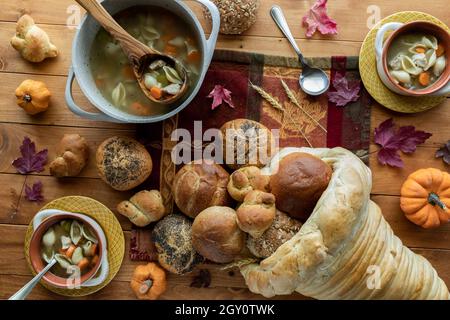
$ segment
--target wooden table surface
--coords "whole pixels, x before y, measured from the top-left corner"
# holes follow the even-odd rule
[[[118,134],[133,136],[135,127],[130,125],[94,122],[77,117],[67,109],[63,96],[66,78],[71,59],[71,44],[75,29],[67,27],[67,21],[71,14],[79,10],[73,0],[2,0],[0,14],[0,284],[0,298],[7,298],[32,278],[24,257],[23,248],[26,228],[33,216],[42,205],[27,201],[24,197],[24,184],[30,184],[39,179],[44,183],[45,202],[67,195],[81,195],[93,197],[114,210],[117,203],[129,197],[129,193],[114,192],[97,177],[93,156],[79,177],[61,180],[49,176],[48,170],[41,173],[25,176],[17,174],[11,163],[18,155],[19,147],[25,135],[37,143],[38,149],[48,148],[50,160],[54,157],[54,147],[64,133],[79,133],[90,142],[91,156],[105,138]],[[381,18],[399,11],[414,10],[427,12],[449,24],[448,0],[425,1],[421,0],[329,0],[329,15],[338,21],[339,34],[332,37],[316,36],[312,39],[305,39],[305,29],[301,27],[301,18],[314,0],[262,0],[257,24],[242,36],[220,36],[217,47],[223,48],[291,56],[293,52],[272,21],[268,13],[271,4],[277,3],[284,9],[295,37],[306,56],[357,55],[362,42],[373,20],[371,14],[379,10]],[[423,130],[434,133],[412,156],[402,156],[405,162],[404,169],[393,169],[378,165],[376,158],[377,145],[371,144],[370,166],[373,172],[373,200],[378,203],[397,236],[410,248],[429,259],[445,282],[450,286],[450,224],[435,230],[424,230],[407,221],[399,208],[399,189],[408,174],[422,167],[433,167],[448,171],[442,160],[433,158],[437,148],[450,138],[450,99],[443,104],[425,113],[414,115],[395,114],[380,106],[375,106],[372,111],[372,128],[391,116],[399,125],[414,125]],[[171,299],[256,299],[261,297],[248,291],[242,278],[238,272],[226,272],[213,265],[205,265],[212,273],[212,282],[210,288],[202,289],[191,288],[192,275],[182,276],[168,275],[168,289],[162,298]],[[31,64],[24,61],[8,42],[14,34],[17,18],[25,13],[30,14],[41,27],[46,30],[60,51],[60,57],[37,64]],[[42,115],[32,117],[25,114],[15,103],[14,89],[24,80],[29,78],[46,82],[53,95],[50,109]],[[113,281],[104,289],[88,298],[93,299],[133,299],[134,295],[129,286],[129,281],[136,263],[130,261],[126,253],[121,270]],[[40,299],[56,299],[61,298],[38,285],[29,298]],[[126,219],[118,216],[124,230],[128,252],[131,225]],[[92,109],[76,85],[74,92],[76,100],[87,109]],[[197,12],[201,12],[199,5],[188,2]],[[301,295],[295,294],[286,298],[301,299]]]

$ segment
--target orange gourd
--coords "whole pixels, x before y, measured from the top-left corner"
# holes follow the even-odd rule
[[[143,265],[137,266],[135,270],[130,284],[132,289],[136,295],[138,299],[145,300],[156,300],[159,296],[165,292],[166,288],[166,275],[164,270],[154,263],[148,263],[147,265]]]
[[[435,228],[450,221],[450,174],[433,168],[427,169],[421,169],[411,174],[404,183],[401,189],[401,194],[400,205],[407,218],[414,223],[424,228]]]
[[[17,100],[17,104],[26,111],[29,115],[34,115],[38,113],[46,111],[49,105],[49,101],[51,96],[50,90],[49,92],[44,82],[38,81],[28,79],[22,82],[16,90],[15,93]]]

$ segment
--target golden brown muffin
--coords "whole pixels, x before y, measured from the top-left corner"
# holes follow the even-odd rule
[[[256,238],[251,236],[247,237],[247,246],[252,254],[260,258],[266,258],[270,256],[284,243],[291,239],[300,229],[302,225],[301,222],[290,217],[286,214],[278,210],[276,212],[275,218],[272,224],[261,236]]]
[[[261,170],[257,167],[253,166],[247,166],[249,167],[244,167],[237,170],[231,174],[229,182],[227,186],[227,190],[231,197],[237,201],[242,202],[248,193],[253,190],[260,190],[266,192],[270,191],[269,183],[270,185],[270,176],[261,174]]]
[[[288,214],[292,217],[300,219],[302,221],[306,221],[312,212],[317,202],[328,186],[332,173],[332,168],[326,163],[317,157],[310,154],[299,152],[295,152],[283,157],[279,163],[278,171],[272,176],[270,182],[271,192],[275,195],[278,209]]]
[[[231,205],[232,200],[228,194],[226,188],[229,179],[229,175],[220,165],[203,161],[194,161],[182,167],[176,174],[173,185],[173,192],[174,200],[181,212],[194,219],[202,210],[212,206],[226,206]]]
[[[220,206],[214,206],[204,210],[195,218],[192,229],[192,233],[193,245],[196,251],[206,258],[217,263],[226,263],[230,262],[242,251],[245,246],[245,234],[238,226],[236,220],[236,212],[232,208]]]
[[[192,222],[184,216],[179,214],[170,214],[156,224],[152,234],[152,239],[158,253],[158,261],[163,268],[175,274],[184,274],[192,271],[195,266],[203,262],[204,258],[194,250],[192,238]]]
[[[264,192],[257,190],[255,190],[248,193],[243,202],[236,211],[237,215],[237,222],[240,229],[254,237],[258,237],[271,226],[275,217],[276,210],[275,203],[275,198],[273,194]]]
[[[133,224],[137,226],[142,227],[146,226],[152,222],[160,220],[165,214],[165,208],[163,202],[162,196],[158,190],[150,190],[152,191],[143,190],[131,197],[129,201],[122,201],[117,207],[117,211],[121,214],[128,218]]]
[[[109,185],[113,188],[120,191],[130,190],[144,182],[150,176],[153,166],[151,157],[143,145],[133,139],[126,137],[119,137],[115,136],[106,140],[98,147],[96,155],[96,160],[99,176]]]
[[[253,165],[252,166],[262,167],[268,163],[273,153],[272,147],[274,144],[274,140],[271,131],[263,125],[255,121],[246,119],[237,119],[225,123],[221,128],[223,147],[223,151],[224,163],[230,168],[235,170],[245,166]]]

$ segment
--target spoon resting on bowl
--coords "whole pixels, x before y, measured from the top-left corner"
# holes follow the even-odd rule
[[[104,7],[95,0],[76,0],[76,2],[82,6],[120,45],[127,56],[139,85],[144,94],[152,101],[159,104],[170,104],[182,97],[188,88],[188,74],[183,64],[176,59],[160,52],[143,44],[132,36],[118,24],[110,14],[106,11]],[[158,98],[151,94],[151,90],[145,86],[145,74],[151,71],[150,66],[155,65],[161,65],[168,66],[177,72],[181,80],[180,88],[173,94],[168,94],[163,97]]]

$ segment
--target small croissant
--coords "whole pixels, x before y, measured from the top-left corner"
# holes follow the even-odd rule
[[[31,62],[40,62],[47,58],[58,56],[58,49],[51,43],[47,33],[37,26],[31,16],[25,14],[18,20],[16,28],[16,35],[11,40],[11,44],[16,50],[20,52],[23,58]]]
[[[89,156],[89,148],[85,139],[77,134],[65,134],[59,144],[57,152],[57,156],[50,165],[50,174],[57,177],[73,177],[79,174],[86,164]]]

